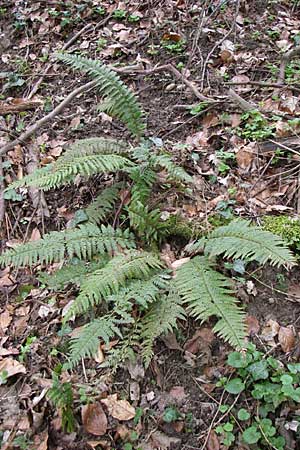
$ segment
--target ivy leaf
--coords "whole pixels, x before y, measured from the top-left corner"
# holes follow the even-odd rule
[[[164,422],[169,423],[171,423],[177,420],[180,416],[178,412],[175,408],[169,407],[167,408],[166,408],[164,412],[163,417]]]
[[[269,375],[269,373],[267,369],[268,366],[267,361],[263,360],[262,360],[260,361],[259,361],[250,365],[247,369],[248,371],[251,375],[254,380],[265,379],[267,379]]]
[[[256,426],[251,426],[244,431],[242,436],[245,443],[250,445],[253,444],[257,443],[261,437],[261,433],[258,430]]]
[[[247,367],[252,358],[251,359],[251,355],[247,354],[246,355],[238,352],[231,352],[228,356],[227,362],[231,367],[238,368],[243,368]]]
[[[238,394],[244,390],[245,389],[245,385],[243,381],[239,378],[235,378],[231,380],[226,384],[225,389],[228,392],[232,394]]]
[[[238,411],[238,419],[242,421],[245,421],[249,419],[251,415],[250,414],[246,409],[242,408]]]

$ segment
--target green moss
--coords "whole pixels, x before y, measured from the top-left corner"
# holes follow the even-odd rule
[[[300,250],[300,219],[294,218],[287,216],[266,216],[263,220],[263,227],[264,229],[280,236],[286,241],[288,245],[292,247],[296,250]]]
[[[195,239],[201,236],[205,233],[205,227],[199,223],[191,222],[184,218],[179,215],[171,215],[164,223],[164,236],[176,236],[188,240]]]

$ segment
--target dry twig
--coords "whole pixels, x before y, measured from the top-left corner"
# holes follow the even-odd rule
[[[18,144],[22,143],[28,139],[34,133],[57,115],[78,95],[90,89],[95,87],[98,81],[93,80],[79,87],[74,90],[58,105],[48,114],[39,120],[22,133],[19,137],[12,141],[4,145],[0,150],[0,155],[3,155],[13,148]]]

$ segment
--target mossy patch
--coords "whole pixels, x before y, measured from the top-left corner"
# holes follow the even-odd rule
[[[263,227],[264,229],[280,236],[284,239],[289,246],[293,247],[293,250],[300,251],[300,219],[287,216],[266,216],[263,220]]]

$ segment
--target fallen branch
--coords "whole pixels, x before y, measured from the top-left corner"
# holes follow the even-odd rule
[[[230,98],[244,111],[249,111],[254,110],[259,108],[256,105],[245,100],[240,96],[232,89],[229,89],[228,93]]]
[[[252,81],[248,80],[250,81],[238,82],[227,82],[226,85],[228,86],[232,85],[234,86],[251,85],[265,88],[264,87],[269,88],[267,87],[274,88],[289,88],[298,92],[300,92],[300,88],[296,87],[292,85],[287,84],[266,82],[254,81]]]
[[[97,85],[97,81],[93,80],[77,88],[73,91],[58,105],[48,114],[39,120],[22,133],[19,137],[12,141],[4,145],[0,150],[0,155],[4,155],[7,152],[15,147],[15,145],[22,143],[27,140],[30,136],[61,112],[76,96],[90,89],[95,87]]]
[[[283,54],[281,61],[279,72],[277,80],[277,83],[281,84],[284,83],[285,77],[285,71],[286,67],[290,60],[299,55],[300,53],[300,45],[299,45],[290,50]]]
[[[180,71],[170,64],[159,66],[149,69],[140,69],[135,66],[131,67],[130,66],[122,68],[118,68],[111,66],[110,68],[115,71],[119,73],[136,73],[144,75],[150,75],[154,73],[161,72],[168,72],[172,73],[175,77],[187,86],[200,101],[210,102],[214,102],[214,100],[203,95],[200,92],[194,83],[188,80]]]

